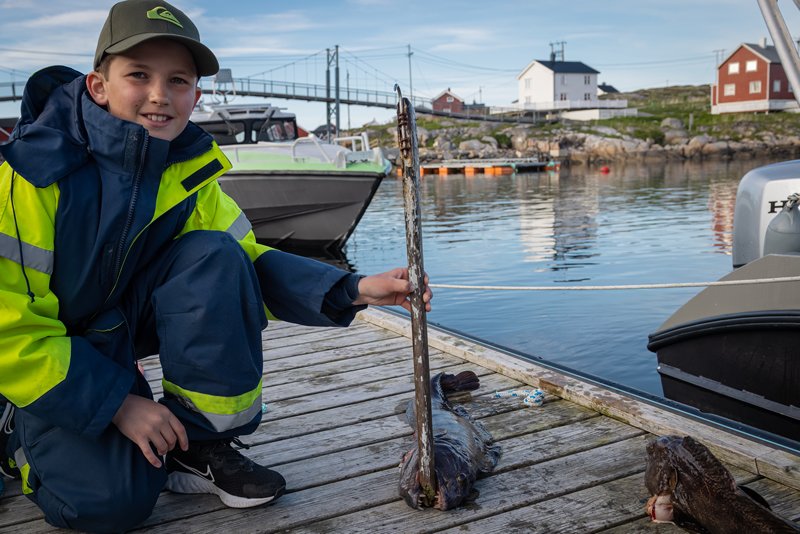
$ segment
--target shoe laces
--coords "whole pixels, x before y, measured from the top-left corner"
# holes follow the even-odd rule
[[[232,443],[243,449],[248,449],[251,447],[234,436],[234,438],[220,440],[211,442],[203,448],[203,453],[212,457],[220,459],[226,466],[235,466],[245,471],[252,471],[254,467],[254,462],[245,456],[231,445]]]

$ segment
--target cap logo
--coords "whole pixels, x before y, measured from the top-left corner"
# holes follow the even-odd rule
[[[147,11],[147,18],[157,20],[161,20],[169,22],[183,29],[183,26],[178,20],[170,11],[163,7],[159,6]]]

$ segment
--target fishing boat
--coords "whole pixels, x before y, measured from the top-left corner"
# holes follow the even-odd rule
[[[211,133],[233,165],[232,169],[219,179],[222,189],[237,202],[250,221],[257,240],[268,245],[297,249],[335,251],[341,250],[368,207],[382,180],[390,170],[390,164],[380,148],[370,148],[366,134],[325,142],[313,135],[302,136],[295,115],[271,104],[215,105],[198,105],[192,115],[192,121]]]
[[[659,372],[665,396],[703,411],[800,443],[800,290],[800,160],[769,165],[752,170],[743,177],[738,187],[734,215],[732,258],[734,270],[719,281],[727,284],[708,286],[678,310],[649,337],[648,348],[657,354]],[[800,59],[773,0],[758,0],[790,80],[800,81]],[[800,86],[794,88],[796,96]]]

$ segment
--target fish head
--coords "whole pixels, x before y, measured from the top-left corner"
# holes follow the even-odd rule
[[[419,459],[418,450],[416,446],[405,454],[400,465],[400,474],[399,493],[411,508],[432,507],[442,510],[452,509],[463,503],[476,493],[472,486],[476,476],[476,468],[465,455],[454,454],[450,447],[441,447],[434,444],[434,454],[436,482],[436,493],[433,500],[429,499],[422,489],[419,473]]]
[[[424,505],[421,498],[424,497],[419,476],[419,461],[417,448],[415,447],[407,452],[403,457],[399,466],[400,471],[399,494],[411,508],[419,508]]]
[[[437,481],[436,501],[434,507],[441,510],[446,510],[454,508],[473,498],[478,492],[472,487],[477,475],[476,459],[472,458],[461,448],[455,448],[442,443],[441,446],[435,446],[434,453],[436,477]]]
[[[645,477],[645,485],[652,496],[671,495],[677,486],[678,478],[678,471],[675,464],[674,454],[676,447],[679,447],[681,438],[674,436],[663,436],[649,442],[646,448],[647,454]]]

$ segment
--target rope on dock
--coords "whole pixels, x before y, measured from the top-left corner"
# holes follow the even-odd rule
[[[575,291],[608,290],[647,289],[702,287],[761,284],[800,281],[800,276],[783,277],[706,282],[669,283],[649,284],[609,285],[563,286],[490,286],[447,284],[428,284],[432,288],[475,290],[510,291]]]

